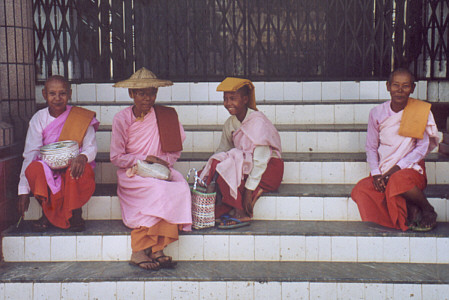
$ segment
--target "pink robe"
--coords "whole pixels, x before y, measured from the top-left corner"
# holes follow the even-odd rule
[[[386,188],[385,192],[380,192],[375,189],[372,175],[359,181],[353,189],[351,193],[352,198],[357,204],[363,222],[364,221],[374,222],[380,225],[405,231],[408,229],[407,220],[408,215],[406,201],[401,195],[406,192],[415,187],[424,190],[427,184],[424,161],[420,160],[412,163],[391,175]],[[378,148],[379,162],[379,168],[382,174],[385,173],[416,148],[417,140],[413,138],[398,135],[403,110],[388,117],[379,124],[379,144]],[[427,154],[437,145],[438,141],[437,129],[433,118],[429,117],[425,131],[429,138],[427,149]]]
[[[119,168],[117,172],[118,182],[117,193],[120,201],[123,221],[126,226],[132,228],[138,228],[142,226],[151,227],[162,219],[173,224],[182,224],[185,231],[191,230],[191,198],[188,184],[182,175],[174,169],[173,165],[179,157],[181,152],[162,152],[156,116],[153,109],[146,115],[142,121],[137,121],[132,111],[132,107],[127,107],[114,117],[112,132],[110,154],[111,162]],[[125,171],[135,165],[138,159],[143,160],[149,155],[157,156],[170,164],[171,177],[170,181],[166,181],[137,175],[128,178]],[[184,130],[180,124],[181,138],[185,139]]]
[[[215,169],[230,187],[230,194],[233,198],[237,198],[237,190],[244,176],[251,172],[253,165],[253,153],[256,146],[270,146],[271,151],[275,151],[279,158],[281,157],[281,142],[279,134],[276,129],[263,113],[256,111],[247,116],[243,121],[240,128],[233,133],[234,148],[226,152],[217,153],[210,157],[201,174],[202,179],[209,174],[210,169],[214,159],[220,162]]]
[[[416,139],[409,137],[405,137],[398,134],[399,129],[403,112],[403,110],[389,117],[380,124],[379,131],[379,137],[380,143],[378,148],[379,160],[379,167],[383,175],[385,173],[398,163],[401,159],[411,152],[415,147]],[[429,144],[426,155],[432,151],[438,144],[438,140],[439,140],[437,127],[433,119],[429,118],[425,131],[429,137]],[[421,174],[423,174],[423,168],[416,161],[405,167],[418,171]]]

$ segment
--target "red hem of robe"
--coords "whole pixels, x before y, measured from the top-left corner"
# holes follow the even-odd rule
[[[407,219],[407,211],[406,200],[400,195],[416,187],[423,191],[427,185],[425,170],[423,175],[413,169],[402,169],[393,174],[390,178],[385,193],[376,191],[373,184],[373,177],[369,176],[359,181],[353,189],[351,193],[351,197],[357,204],[362,220],[376,223],[383,226],[396,229],[400,229],[404,231],[408,230]]]
[[[61,188],[59,192],[55,194],[51,193],[48,187],[43,167],[41,163],[34,161],[26,168],[25,174],[30,186],[32,194],[46,198],[41,205],[44,214],[53,225],[60,228],[66,229],[70,227],[69,219],[72,217],[72,210],[80,208],[89,201],[95,190],[95,177],[94,172],[90,164],[86,163],[84,173],[79,179],[75,179],[70,176],[70,167],[62,171],[61,178]]]

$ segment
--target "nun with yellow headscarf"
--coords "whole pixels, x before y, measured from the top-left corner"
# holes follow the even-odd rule
[[[264,114],[257,110],[255,98],[255,88],[250,80],[228,77],[217,87],[217,91],[224,91],[223,104],[231,115],[224,124],[220,143],[214,155],[210,157],[201,175],[208,185],[208,193],[218,189],[222,196],[221,203],[216,205],[216,217],[221,219],[217,228],[230,229],[250,225],[250,221],[253,215],[253,209],[256,202],[263,192],[277,190],[282,180],[284,164],[281,158],[281,143],[279,134],[274,126]]]

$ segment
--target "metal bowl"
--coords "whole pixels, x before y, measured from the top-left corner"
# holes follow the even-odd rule
[[[146,177],[151,177],[163,180],[168,180],[170,176],[170,169],[165,166],[161,164],[155,163],[149,163],[145,161],[139,160],[137,162],[137,173],[139,176]]]
[[[49,144],[44,146],[40,148],[40,152],[41,158],[51,169],[56,170],[63,169],[69,166],[72,159],[78,156],[79,152],[79,147],[77,141],[68,140],[66,141],[61,141]]]

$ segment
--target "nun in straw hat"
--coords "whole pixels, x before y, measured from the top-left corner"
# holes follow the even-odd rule
[[[224,106],[231,116],[226,120],[223,129],[220,143],[214,155],[210,157],[201,175],[208,185],[208,193],[218,188],[222,195],[222,203],[216,206],[216,217],[220,219],[218,227],[222,229],[231,229],[249,225],[253,214],[254,205],[263,192],[277,190],[282,180],[284,164],[281,158],[281,144],[280,137],[276,129],[264,114],[257,110],[255,98],[255,89],[251,80],[228,77],[217,87],[217,91],[224,91]]]
[[[178,239],[178,230],[190,231],[192,222],[191,215],[191,198],[188,184],[180,173],[173,169],[173,165],[180,156],[185,135],[183,128],[180,124],[175,109],[155,104],[158,88],[172,85],[171,81],[159,79],[149,70],[142,68],[132,75],[129,79],[116,83],[113,87],[122,88],[128,88],[130,97],[134,100],[134,104],[117,113],[113,120],[110,153],[111,162],[118,167],[117,174],[118,185],[117,192],[120,201],[123,221],[126,226],[133,229],[131,233],[131,240],[132,252],[130,264],[144,269],[155,271],[164,268],[173,268],[176,264],[170,256],[166,256],[163,251],[166,246]],[[142,161],[165,166],[169,169],[169,179],[165,180],[137,175],[137,164],[141,165]]]

